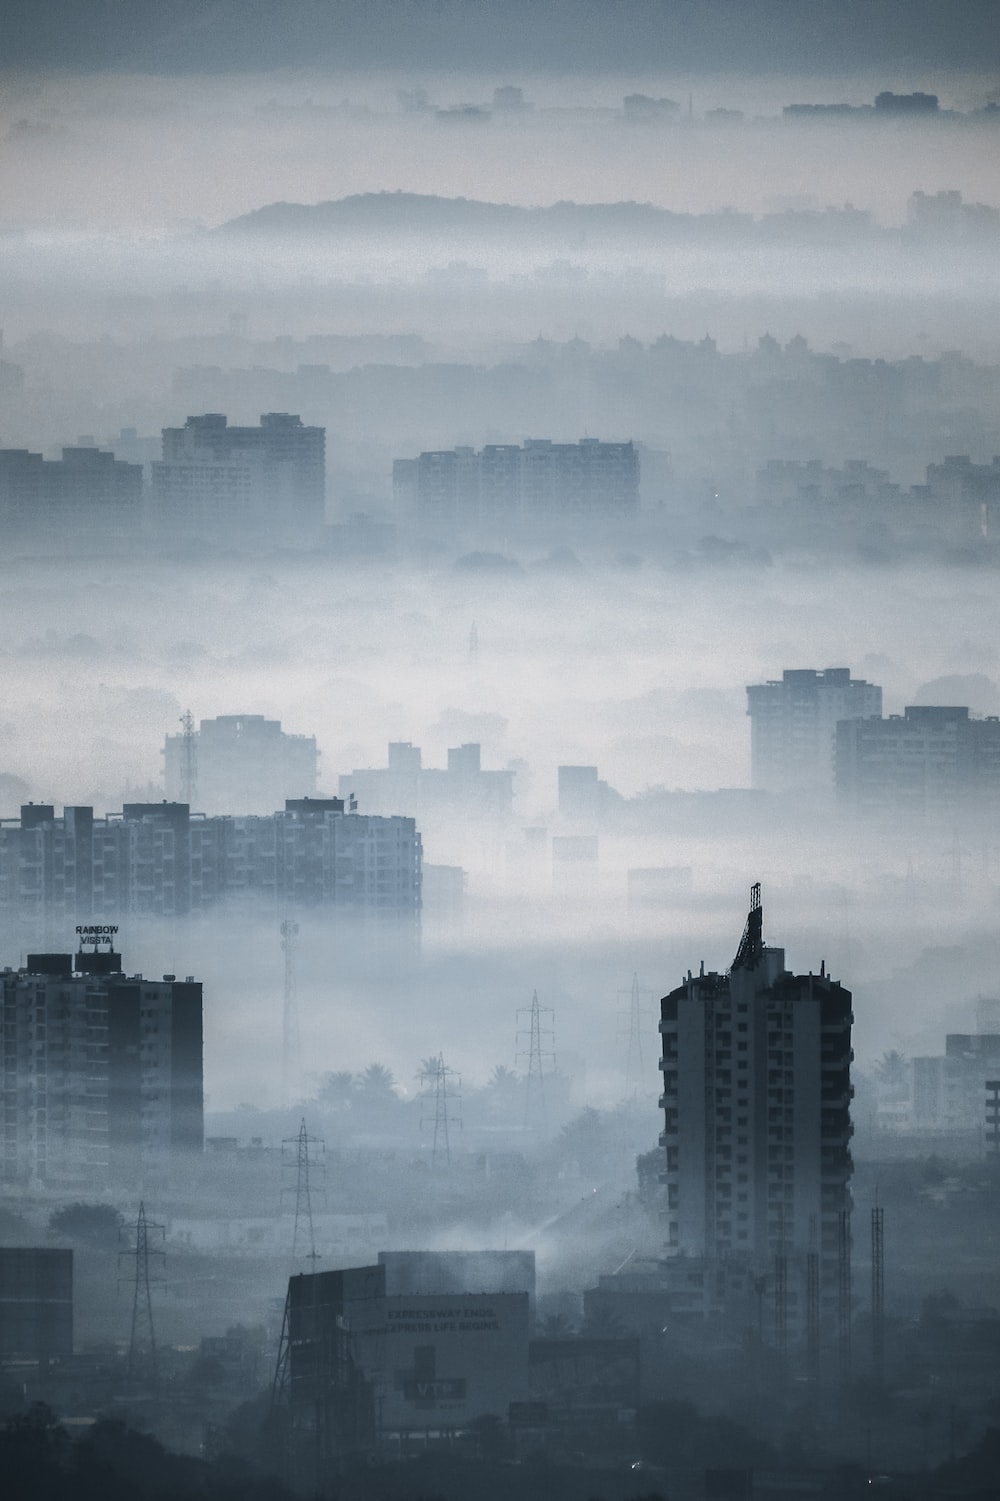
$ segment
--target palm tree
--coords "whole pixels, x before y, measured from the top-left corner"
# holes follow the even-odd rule
[[[360,1077],[360,1089],[369,1100],[381,1100],[396,1099],[394,1075],[387,1067],[377,1062],[368,1065]]]

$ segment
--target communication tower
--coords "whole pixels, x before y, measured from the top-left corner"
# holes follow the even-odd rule
[[[193,808],[197,793],[197,743],[193,717],[189,708],[181,717],[182,732],[181,757],[181,799]]]
[[[123,1262],[131,1263],[128,1277],[119,1277],[119,1289],[124,1281],[133,1288],[132,1312],[127,1367],[128,1381],[143,1381],[152,1387],[158,1383],[158,1367],[150,1283],[162,1280],[166,1252],[150,1243],[165,1236],[164,1226],[147,1221],[144,1204],[140,1202],[134,1233],[134,1242],[119,1252],[119,1268]]]
[[[518,1008],[518,1023],[516,1063],[526,1062],[524,1126],[533,1127],[545,1135],[547,1128],[545,1092],[545,1075],[554,1072],[555,1061],[554,1042],[554,1012],[552,1008],[541,1007],[535,989],[530,1008]],[[548,1017],[553,1025],[543,1026],[542,1017]],[[520,1024],[523,1017],[528,1017],[527,1025]]]

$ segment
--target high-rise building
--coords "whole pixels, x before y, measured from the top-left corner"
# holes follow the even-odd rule
[[[312,797],[316,790],[318,754],[315,737],[285,733],[279,721],[253,714],[220,716],[203,720],[190,737],[184,734],[167,735],[164,750],[167,798],[184,800],[191,794],[187,779],[193,775],[198,806],[220,814],[263,813],[280,805],[288,798]]]
[[[286,413],[264,413],[258,427],[230,427],[224,414],[213,413],[188,417],[184,427],[162,430],[162,459],[152,464],[152,502],[154,521],[162,533],[192,534],[237,541],[246,533],[282,537],[291,543],[315,533],[325,522],[325,428],[304,425],[299,416]]]
[[[844,722],[837,725],[836,782],[838,799],[844,807],[863,814],[889,812],[916,817],[953,816],[962,810],[1000,812],[1000,718],[972,719],[968,707],[906,706],[904,715]]]
[[[408,742],[389,743],[387,765],[383,768],[360,768],[339,777],[339,791],[345,798],[353,794],[365,805],[386,814],[396,814],[404,811],[423,816],[459,817],[475,820],[504,820],[512,811],[514,771],[506,769],[488,770],[481,767],[481,746],[474,741],[447,750],[447,768],[423,768],[421,749]]]
[[[0,450],[0,531],[26,536],[43,529],[97,541],[106,548],[119,530],[138,526],[141,517],[143,493],[143,472],[141,464],[126,463],[91,445],[63,448],[61,460],[49,461],[29,450]]]
[[[529,439],[522,445],[486,445],[479,453],[470,447],[424,452],[415,460],[396,460],[393,471],[394,491],[398,508],[413,509],[423,518],[454,523],[480,521],[504,526],[517,521],[546,520],[559,517],[591,518],[629,515],[637,511],[639,499],[639,458],[633,442],[612,443],[588,438],[573,444],[558,444],[549,439]]]
[[[346,809],[343,799],[286,799],[284,810],[270,815],[241,817],[192,815],[186,802],[126,803],[121,813],[95,819],[92,807],[67,807],[59,817],[51,804],[24,804],[18,820],[0,820],[0,916],[25,945],[50,942],[48,935],[75,923],[116,921],[126,916],[169,918],[215,910],[229,902],[250,910],[284,913],[289,908],[317,907],[346,917],[359,932],[370,922],[420,933],[422,841],[412,818],[371,816]]]
[[[121,955],[95,946],[113,940],[113,925],[83,925],[77,954],[29,954],[24,968],[0,972],[3,1023],[0,1041],[0,1090],[2,1101],[3,1180],[65,1188],[135,1182],[145,1171],[166,1169],[185,1154],[201,1154],[203,1143],[202,985],[191,976],[180,982],[173,974],[156,981],[122,972]]]
[[[782,680],[747,686],[748,711],[751,721],[751,781],[754,788],[779,793],[802,791],[833,793],[837,726],[840,721],[875,718],[882,714],[882,688],[851,677],[850,668],[784,670]]]
[[[729,971],[691,974],[661,1001],[665,1176],[669,1251],[712,1260],[742,1259],[767,1269],[776,1257],[817,1257],[822,1295],[828,1305],[836,1295],[839,1217],[850,1205],[851,1152],[851,993],[824,972],[798,976],[786,970],[784,950],[763,944],[760,887],[755,885],[743,938]]]

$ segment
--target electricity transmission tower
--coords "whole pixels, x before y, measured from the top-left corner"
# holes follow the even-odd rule
[[[282,1042],[282,1103],[286,1108],[291,1102],[292,1087],[298,1082],[300,1062],[300,1047],[296,984],[295,960],[299,931],[299,923],[286,918],[280,925],[281,944],[284,955],[284,988]]]
[[[181,757],[181,799],[192,807],[197,794],[197,744],[193,717],[189,708],[181,717],[182,732]]]
[[[133,1287],[132,1313],[126,1378],[131,1381],[143,1379],[151,1386],[157,1385],[158,1367],[151,1295],[151,1281],[161,1280],[156,1271],[158,1263],[161,1275],[165,1264],[165,1251],[152,1247],[151,1242],[164,1237],[164,1226],[147,1221],[144,1204],[140,1201],[134,1235],[134,1244],[119,1252],[119,1268],[124,1260],[132,1263],[128,1277],[119,1277],[119,1290],[123,1281]],[[151,1261],[154,1269],[151,1279]]]
[[[313,1195],[319,1196],[325,1209],[325,1143],[323,1139],[309,1135],[303,1118],[297,1136],[282,1140],[282,1168],[290,1177],[293,1167],[295,1174],[294,1188],[283,1184],[283,1193],[295,1193],[295,1204],[292,1249],[292,1259],[302,1256],[315,1263],[319,1258],[315,1245],[313,1210]]]
[[[871,1211],[871,1285],[872,1373],[876,1384],[881,1385],[884,1375],[884,1243],[883,1235],[884,1210],[876,1204]]]
[[[537,1128],[544,1136],[547,1126],[545,1092],[545,1075],[554,1072],[555,1061],[554,1042],[554,1012],[552,1008],[541,1007],[535,989],[530,1008],[519,1008],[517,1014],[518,1022],[516,1063],[526,1062],[524,1126]],[[542,1026],[542,1017],[548,1017],[553,1025]],[[527,1025],[520,1024],[523,1017],[528,1017]]]
[[[421,1090],[421,1129],[429,1122],[433,1124],[432,1165],[436,1167],[439,1157],[443,1159],[446,1166],[450,1166],[450,1126],[455,1125],[461,1130],[461,1080],[458,1074],[444,1064],[443,1054],[439,1053],[437,1057],[426,1061],[419,1074]]]
[[[625,1074],[625,1096],[628,1100],[640,1093],[645,1081],[645,1073],[643,1053],[643,1040],[644,1024],[652,1014],[650,1007],[652,992],[639,988],[638,975],[634,973],[630,991],[619,991],[618,1035],[620,1041],[627,1036],[627,1048]]]

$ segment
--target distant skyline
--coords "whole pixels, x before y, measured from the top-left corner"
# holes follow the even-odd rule
[[[432,69],[514,67],[537,70],[599,72],[630,69],[834,72],[888,68],[988,70],[1000,63],[1000,9],[994,0],[786,0],[516,0],[257,0],[120,0],[7,0],[0,32],[0,55],[5,70],[58,68],[79,71],[220,72],[304,65],[334,68],[408,67]]]

